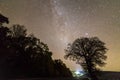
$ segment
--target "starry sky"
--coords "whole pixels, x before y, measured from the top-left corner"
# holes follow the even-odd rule
[[[74,61],[65,60],[64,57],[65,53],[64,50],[67,46],[68,43],[72,43],[76,38],[83,37],[91,37],[95,36],[99,37],[102,41],[106,43],[106,47],[109,49],[107,53],[108,58],[107,59],[106,63],[107,63],[105,67],[101,68],[104,70],[113,71],[120,71],[120,21],[120,0],[0,0],[0,13],[1,13],[9,18],[10,22],[9,26],[11,26],[14,24],[19,24],[23,25],[27,28],[28,32],[29,33],[27,34],[32,33],[38,38],[49,46],[50,49],[53,53],[53,57],[54,59],[58,59],[58,58],[62,59],[71,70],[81,70],[81,67],[73,62]]]

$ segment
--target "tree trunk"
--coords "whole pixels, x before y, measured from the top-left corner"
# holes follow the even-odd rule
[[[93,70],[92,72],[93,68],[92,70],[91,60],[86,59],[86,62],[88,74],[91,79],[92,80],[98,80],[96,75],[95,74]]]

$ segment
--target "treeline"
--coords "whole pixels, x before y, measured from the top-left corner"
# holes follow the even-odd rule
[[[53,60],[52,57],[52,53],[49,49],[47,45],[47,44],[44,43],[40,41],[41,40],[37,38],[33,35],[28,35],[25,27],[20,25],[13,25],[13,26],[9,28],[4,26],[3,23],[9,23],[9,22],[8,18],[0,14],[0,77],[12,78],[16,78],[33,77],[72,77],[72,74],[70,70],[66,66],[60,59]]]

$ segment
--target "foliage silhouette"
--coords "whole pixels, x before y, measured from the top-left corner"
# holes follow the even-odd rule
[[[97,80],[97,74],[100,69],[96,66],[100,66],[101,67],[105,65],[104,59],[105,61],[107,57],[105,54],[107,50],[106,46],[105,48],[105,43],[100,40],[98,39],[100,38],[94,37],[89,38],[83,37],[81,38],[79,38],[75,40],[72,44],[68,44],[67,50],[66,48],[65,50],[66,54],[65,56],[66,60],[68,58],[74,61],[76,61],[76,63],[81,65],[86,72],[87,74],[88,72],[88,76],[91,77],[92,80]]]
[[[11,32],[11,36],[14,37],[26,36],[27,34],[27,29],[22,25],[16,24],[11,27],[10,28]]]
[[[72,74],[68,68],[64,65],[65,66],[60,66],[59,68],[55,65],[59,64],[57,63],[52,59],[52,53],[49,49],[47,45],[40,41],[41,40],[37,38],[33,35],[27,35],[27,30],[24,26],[16,24],[9,28],[3,26],[4,21],[5,22],[9,23],[8,18],[7,18],[3,16],[2,17],[0,16],[1,25],[0,30],[0,54],[1,52],[0,61],[0,77],[10,78],[14,78],[31,77],[72,77]],[[64,70],[61,75],[61,71],[59,69]],[[63,64],[62,62],[58,65],[62,65]],[[1,18],[6,18],[4,19]]]
[[[4,16],[1,14],[0,15],[0,25],[2,25],[4,23],[9,23],[9,22],[8,18]]]
[[[70,72],[69,68],[67,68],[65,64],[59,59],[55,60],[54,61],[54,65],[56,69],[57,74],[62,74],[61,75],[61,77],[64,76],[65,77],[72,76],[71,72]],[[58,76],[59,76],[60,75],[58,75]]]

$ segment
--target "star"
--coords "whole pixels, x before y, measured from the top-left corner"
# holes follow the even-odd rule
[[[90,34],[86,33],[85,32],[85,36],[88,36]]]

